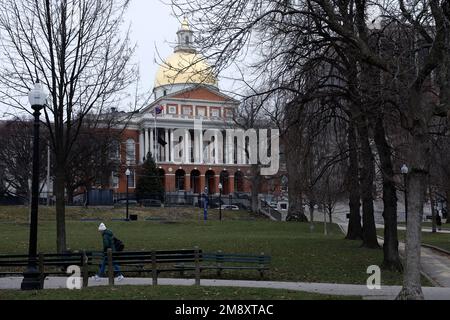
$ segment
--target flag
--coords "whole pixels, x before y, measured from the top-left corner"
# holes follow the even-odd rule
[[[167,143],[159,134],[158,136],[158,143],[164,147],[168,144]]]
[[[162,106],[157,106],[155,109],[155,114],[158,115],[162,114],[164,110],[164,107]]]

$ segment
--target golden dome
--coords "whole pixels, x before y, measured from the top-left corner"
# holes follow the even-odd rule
[[[211,67],[201,55],[195,53],[183,51],[178,51],[168,58],[160,67],[156,75],[155,88],[168,85],[181,84],[204,84],[216,86],[218,85],[217,79],[214,75]]]

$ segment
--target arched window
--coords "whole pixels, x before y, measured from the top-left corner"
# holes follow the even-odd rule
[[[176,190],[179,191],[185,191],[185,184],[186,174],[184,170],[181,169],[176,171],[176,181],[175,179],[176,185]]]
[[[240,171],[239,171],[235,173],[235,192],[244,192],[244,177],[242,172]]]
[[[191,184],[192,192],[195,194],[199,194],[202,192],[200,184],[201,175],[200,171],[196,170],[193,170],[191,173]]]
[[[134,140],[132,139],[128,139],[126,143],[126,159],[127,163],[134,164],[136,160],[136,144]]]

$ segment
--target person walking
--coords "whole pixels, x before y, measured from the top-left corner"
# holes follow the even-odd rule
[[[440,209],[437,215],[436,219],[438,230],[439,231],[443,230],[442,229],[442,220],[441,216],[442,212]]]
[[[108,249],[112,249],[112,253],[117,251],[115,245],[114,239],[114,235],[112,231],[108,229],[104,223],[101,223],[98,230],[101,233],[103,241],[103,249],[104,257],[98,274],[93,278],[97,281],[100,281],[102,276],[105,274],[106,267],[108,264],[108,259],[106,254]],[[119,282],[123,280],[124,278],[117,263],[113,262],[114,272],[118,275],[117,280]]]

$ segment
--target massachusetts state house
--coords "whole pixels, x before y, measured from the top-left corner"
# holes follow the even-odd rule
[[[112,187],[117,195],[126,193],[126,182],[125,169],[129,169],[131,174],[129,178],[129,191],[133,193],[137,182],[136,169],[148,155],[154,156],[162,178],[166,193],[180,193],[201,194],[206,189],[210,195],[219,193],[218,186],[222,183],[224,196],[235,192],[249,193],[251,189],[250,177],[252,173],[246,148],[236,148],[231,155],[227,153],[230,141],[224,133],[223,143],[219,144],[216,138],[212,141],[204,141],[202,135],[196,136],[195,123],[202,122],[202,130],[218,130],[223,132],[234,127],[233,117],[239,102],[219,90],[218,81],[207,62],[193,47],[194,34],[186,20],[177,33],[178,41],[173,54],[162,63],[155,77],[154,92],[154,100],[149,106],[133,117],[125,132],[121,157],[122,169],[112,175]],[[275,193],[280,191],[280,178],[269,179],[265,178],[261,186],[260,193]],[[173,136],[178,129],[186,129],[183,137]],[[174,146],[182,143],[182,153]],[[248,147],[248,142],[243,141],[243,145]],[[219,145],[224,150],[218,150]]]

